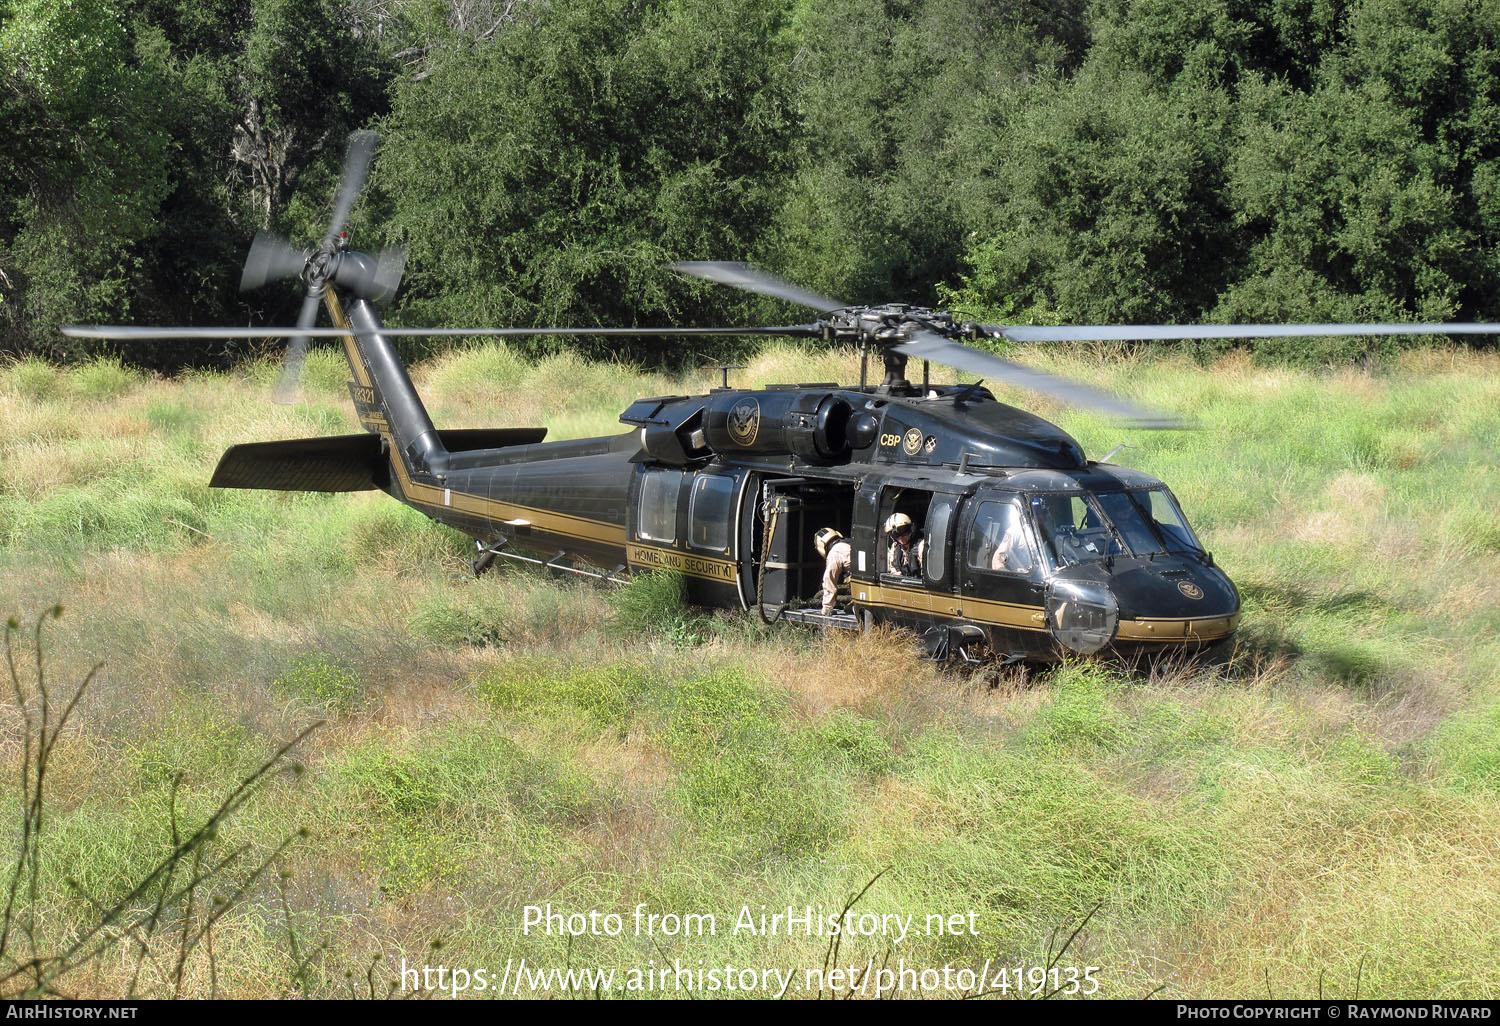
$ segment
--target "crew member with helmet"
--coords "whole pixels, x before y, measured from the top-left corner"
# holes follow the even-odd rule
[[[909,515],[897,512],[888,517],[884,524],[884,533],[889,543],[887,564],[888,572],[905,577],[918,577],[922,575],[926,549],[926,539],[922,532],[916,529]]]
[[[819,530],[814,537],[815,550],[826,560],[821,597],[821,612],[826,616],[834,611],[837,591],[847,575],[851,562],[851,544],[839,531],[831,527],[826,527]]]

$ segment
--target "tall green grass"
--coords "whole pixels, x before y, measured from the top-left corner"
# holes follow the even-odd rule
[[[0,576],[14,613],[68,601],[53,648],[60,676],[106,662],[60,746],[44,843],[96,894],[116,894],[161,848],[170,803],[192,813],[312,718],[329,724],[307,743],[304,774],[279,776],[223,830],[252,854],[307,826],[282,881],[239,895],[220,925],[219,992],[278,994],[290,935],[306,940],[299,988],[341,995],[371,967],[384,994],[401,959],[490,968],[520,956],[540,965],[639,967],[649,960],[819,967],[830,951],[821,937],[563,937],[521,933],[521,906],[549,902],[564,910],[713,912],[728,924],[742,905],[839,907],[873,879],[861,910],[976,914],[980,935],[846,940],[839,958],[929,965],[1038,962],[1092,911],[1066,957],[1100,969],[1106,995],[1240,995],[1315,996],[1496,996],[1500,874],[1500,760],[1494,738],[1500,699],[1500,550],[1492,511],[1500,508],[1500,361],[1470,353],[1422,352],[1374,369],[1299,373],[1229,357],[1206,367],[1161,355],[1030,352],[1028,360],[1196,417],[1198,432],[1128,432],[1097,418],[1032,401],[1096,455],[1130,441],[1120,460],[1165,478],[1245,599],[1239,649],[1224,665],[1134,668],[1089,662],[1004,674],[996,687],[922,663],[909,639],[886,632],[835,637],[684,606],[680,580],[647,574],[616,590],[509,568],[467,577],[467,541],[379,495],[325,496],[210,491],[204,485],[220,452],[232,442],[353,431],[336,350],[316,349],[299,403],[267,406],[275,365],[159,381],[106,362],[65,372],[31,360],[0,369]],[[559,356],[531,364],[500,345],[453,351],[413,370],[441,426],[551,425],[554,437],[614,432],[629,399],[712,387],[712,369],[674,379]],[[735,378],[741,384],[858,377],[856,354],[770,346]],[[52,874],[40,898],[47,921],[75,925],[88,909]],[[123,993],[123,973],[99,967],[86,992]],[[193,963],[185,992],[208,993],[208,963]]]

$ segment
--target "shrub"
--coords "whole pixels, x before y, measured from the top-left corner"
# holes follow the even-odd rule
[[[18,361],[7,369],[6,376],[8,383],[20,396],[37,402],[56,398],[62,391],[62,378],[60,372],[49,363],[33,355]]]
[[[688,607],[685,582],[680,574],[667,571],[653,571],[635,576],[612,597],[616,615],[613,627],[622,633],[655,636],[681,646],[699,645],[705,639],[707,619]]]
[[[117,398],[125,394],[141,380],[141,374],[132,368],[125,367],[117,357],[101,357],[74,369],[69,374],[69,381],[72,391],[81,398],[93,400],[104,400]]]
[[[355,706],[361,695],[361,681],[357,672],[343,660],[322,654],[312,654],[298,658],[288,672],[274,680],[273,687],[280,693],[328,711],[341,711]]]

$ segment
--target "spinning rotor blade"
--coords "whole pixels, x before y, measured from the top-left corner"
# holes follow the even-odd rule
[[[1013,386],[1046,395],[1070,405],[1098,411],[1133,423],[1136,427],[1158,429],[1185,426],[1180,420],[1087,385],[1049,374],[947,339],[932,331],[916,332],[913,341],[893,347],[897,352],[1003,382]]]
[[[341,184],[327,232],[322,244],[323,249],[331,247],[343,228],[367,176],[373,156],[378,134],[370,130],[361,130],[352,134],[346,157]]]
[[[404,273],[407,251],[404,245],[382,249],[377,255],[377,266],[374,276],[373,302],[382,303],[389,299],[397,290]]]
[[[808,291],[767,272],[746,263],[707,261],[671,263],[671,268],[679,272],[756,293],[797,303],[822,313],[845,308],[849,305]]]
[[[273,397],[276,403],[286,405],[293,401],[300,382],[310,338],[307,333],[292,336],[285,355],[282,374]],[[299,313],[298,325],[304,332],[312,327],[316,320],[321,297],[321,291],[309,290]]]
[[[1019,342],[1068,341],[1142,341],[1147,340],[1382,335],[1500,334],[1500,323],[1313,323],[1309,324],[1153,325],[1123,326],[1081,325],[1056,327],[983,325],[985,331]]]
[[[273,280],[299,276],[303,270],[310,252],[297,248],[284,238],[269,232],[257,232],[243,269],[240,287],[241,292],[256,289]]]
[[[621,328],[615,327],[473,328],[430,328],[408,329],[381,327],[379,334],[387,336],[430,337],[493,336],[505,337],[551,335],[648,336],[695,336],[784,335],[799,337],[819,337],[821,328],[816,324],[781,326],[719,327],[692,328],[664,327]],[[127,340],[140,339],[196,339],[283,338],[298,336],[304,338],[341,338],[349,333],[340,328],[286,327],[249,328],[233,327],[208,328],[71,325],[60,329],[65,336],[75,338]]]

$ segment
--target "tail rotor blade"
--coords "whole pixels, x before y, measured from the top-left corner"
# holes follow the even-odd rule
[[[372,302],[383,303],[392,297],[398,288],[404,273],[407,252],[405,247],[399,246],[385,248],[378,254],[374,282],[376,289]]]
[[[292,402],[299,386],[310,340],[308,335],[302,334],[291,338],[285,355],[282,374],[273,397],[275,402],[284,405]],[[322,294],[310,290],[305,299],[298,317],[297,327],[305,329],[314,327]]]
[[[375,149],[377,136],[374,131],[362,130],[352,134],[345,162],[340,189],[323,243],[324,250],[332,245],[343,229],[368,173]]]
[[[811,292],[747,263],[708,261],[674,262],[670,268],[681,273],[800,304],[822,313],[847,308],[847,304]]]
[[[243,268],[240,291],[244,292],[258,288],[273,280],[299,276],[302,272],[309,254],[278,235],[267,232],[259,232],[255,237]]]

